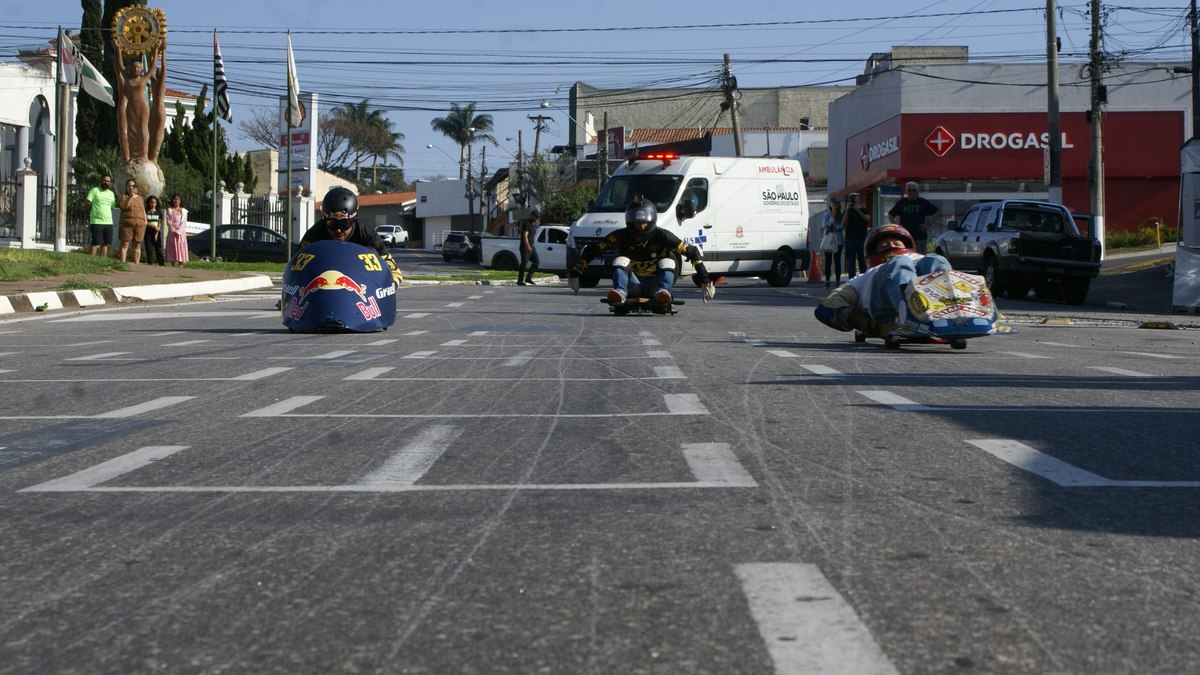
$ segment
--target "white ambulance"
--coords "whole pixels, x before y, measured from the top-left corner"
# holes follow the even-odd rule
[[[795,160],[724,157],[682,157],[672,154],[651,154],[628,158],[610,177],[587,212],[571,225],[571,237],[576,251],[625,225],[624,213],[637,194],[653,201],[658,211],[657,226],[702,249],[705,266],[712,277],[751,276],[764,278],[771,286],[787,286],[798,269],[808,269],[808,204],[801,167]],[[581,278],[581,286],[594,287],[603,279],[610,279],[615,251],[607,251],[603,257],[592,260]],[[684,275],[695,272],[691,265],[679,265]]]

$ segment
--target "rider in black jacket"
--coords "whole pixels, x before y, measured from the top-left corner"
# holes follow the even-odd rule
[[[300,248],[317,241],[332,240],[349,242],[375,250],[388,267],[397,286],[402,282],[402,274],[387,249],[373,232],[361,225],[356,217],[358,207],[357,196],[346,187],[334,187],[324,197],[321,208],[324,217],[305,232],[299,243]]]
[[[657,304],[668,305],[672,300],[671,291],[676,271],[675,254],[685,258],[694,265],[696,272],[695,283],[702,288],[705,303],[715,296],[715,288],[702,261],[702,253],[698,247],[683,242],[671,232],[656,227],[657,211],[653,203],[639,197],[626,212],[626,228],[614,231],[602,240],[586,246],[580,254],[580,261],[569,274],[569,286],[577,293],[580,286],[579,277],[587,267],[590,260],[604,251],[616,248],[619,254],[614,261],[613,289],[608,292],[608,302],[623,303],[629,297],[652,298]]]

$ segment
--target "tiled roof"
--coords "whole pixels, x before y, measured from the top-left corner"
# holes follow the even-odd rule
[[[416,191],[412,192],[406,192],[375,194],[361,194],[357,197],[360,208],[366,206],[385,206],[394,205],[399,206],[416,200]]]

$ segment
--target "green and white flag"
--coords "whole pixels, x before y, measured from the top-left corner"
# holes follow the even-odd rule
[[[79,76],[80,89],[95,98],[115,108],[114,93],[113,88],[96,68],[83,56],[82,52],[78,52],[76,66]]]
[[[87,60],[68,34],[60,28],[57,44],[59,52],[59,61],[58,82],[76,86],[93,97],[115,108],[114,90],[99,71]]]

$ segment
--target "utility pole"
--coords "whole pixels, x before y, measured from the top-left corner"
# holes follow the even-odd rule
[[[535,137],[535,142],[533,152],[533,157],[537,157],[539,152],[540,144],[540,136],[542,132],[547,129],[546,122],[551,118],[541,115],[536,115],[534,116],[527,116],[530,120],[534,121]]]
[[[596,151],[597,187],[597,192],[602,188],[608,171],[608,121],[607,110],[603,114],[603,125],[602,138],[598,139]]]
[[[725,100],[722,106],[723,109],[729,109],[734,138],[735,157],[743,157],[743,148],[736,102],[734,94],[737,88],[736,78],[732,75],[729,56],[726,52],[724,56],[724,67],[722,75],[722,85],[725,95]]]
[[[1056,21],[1056,0],[1047,0],[1047,19],[1046,38],[1047,60],[1047,82],[1048,138],[1049,142],[1047,164],[1049,201],[1062,205],[1061,155],[1062,151],[1060,124],[1060,108],[1057,54],[1058,48]]]
[[[1192,0],[1190,11],[1191,55],[1192,113],[1192,139],[1200,138],[1200,26],[1198,26],[1197,9],[1197,0]]]
[[[1101,7],[1100,0],[1091,0],[1091,31],[1090,52],[1091,102],[1090,116],[1091,130],[1091,155],[1089,175],[1089,186],[1091,190],[1091,209],[1093,216],[1094,235],[1101,243],[1102,260],[1103,256],[1105,236],[1104,217],[1104,175],[1102,135],[1102,107],[1107,101],[1107,93],[1102,81],[1104,68]]]
[[[517,157],[518,171],[517,182],[518,188],[518,192],[522,197],[523,202],[521,205],[522,207],[529,202],[529,196],[526,192],[524,184],[524,177],[525,173],[523,157],[523,130],[518,130],[518,153]]]
[[[479,190],[481,222],[481,232],[486,233],[490,223],[490,210],[488,207],[486,188],[487,177],[486,154],[486,144],[481,147],[481,168],[479,176]]]

